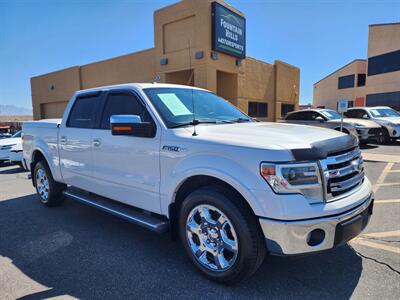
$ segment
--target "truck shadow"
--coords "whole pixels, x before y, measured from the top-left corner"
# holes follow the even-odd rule
[[[171,298],[179,297],[192,298],[321,298],[349,299],[359,280],[362,270],[362,260],[347,246],[327,252],[314,255],[298,257],[268,257],[260,269],[250,280],[234,286],[220,285],[203,278],[192,266],[184,254],[179,242],[171,242],[167,235],[159,236],[129,223],[91,208],[67,200],[60,208],[47,208],[39,204],[35,194],[22,197],[0,201],[0,255],[10,259],[13,268],[17,268],[32,281],[45,286],[45,288],[23,292],[19,289],[20,294],[12,295],[24,299],[40,299],[68,295],[82,299]]]

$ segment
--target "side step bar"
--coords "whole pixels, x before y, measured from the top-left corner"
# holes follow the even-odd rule
[[[158,233],[163,233],[169,230],[169,223],[166,217],[152,214],[153,213],[146,213],[141,210],[122,203],[74,188],[70,188],[62,193],[70,199],[74,200],[93,207],[104,211],[133,223],[141,226]]]

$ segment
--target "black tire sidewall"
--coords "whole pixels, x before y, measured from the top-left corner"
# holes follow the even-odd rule
[[[199,271],[209,278],[221,282],[229,283],[239,281],[248,275],[253,273],[252,267],[254,258],[254,240],[254,234],[251,234],[248,222],[241,212],[228,197],[212,188],[201,188],[188,196],[182,205],[179,218],[179,232],[183,246],[189,258]],[[224,213],[228,218],[233,226],[237,236],[238,242],[238,255],[234,264],[228,270],[219,272],[210,270],[200,264],[194,256],[192,251],[188,243],[186,233],[186,222],[188,215],[193,208],[201,204],[212,205]]]

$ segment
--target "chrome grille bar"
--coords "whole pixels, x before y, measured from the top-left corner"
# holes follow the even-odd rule
[[[362,172],[349,179],[344,181],[335,183],[331,183],[330,187],[332,192],[342,191],[348,189],[353,186],[360,183],[361,180],[364,176],[364,172]]]
[[[356,148],[348,151],[348,152],[330,156],[324,159],[319,162],[324,176],[323,177],[325,200],[327,202],[335,201],[345,196],[362,183],[365,176],[363,166],[363,161],[359,147]]]
[[[330,157],[326,158],[326,162],[328,165],[332,164],[336,164],[345,162],[353,159],[360,156],[361,154],[361,152],[359,148],[357,146],[357,148],[353,150],[350,152],[342,154],[335,156],[328,156]]]

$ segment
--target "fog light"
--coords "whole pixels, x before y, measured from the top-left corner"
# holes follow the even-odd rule
[[[325,232],[321,229],[315,229],[308,234],[307,240],[307,244],[310,246],[316,246],[320,244],[324,241],[325,236]]]

